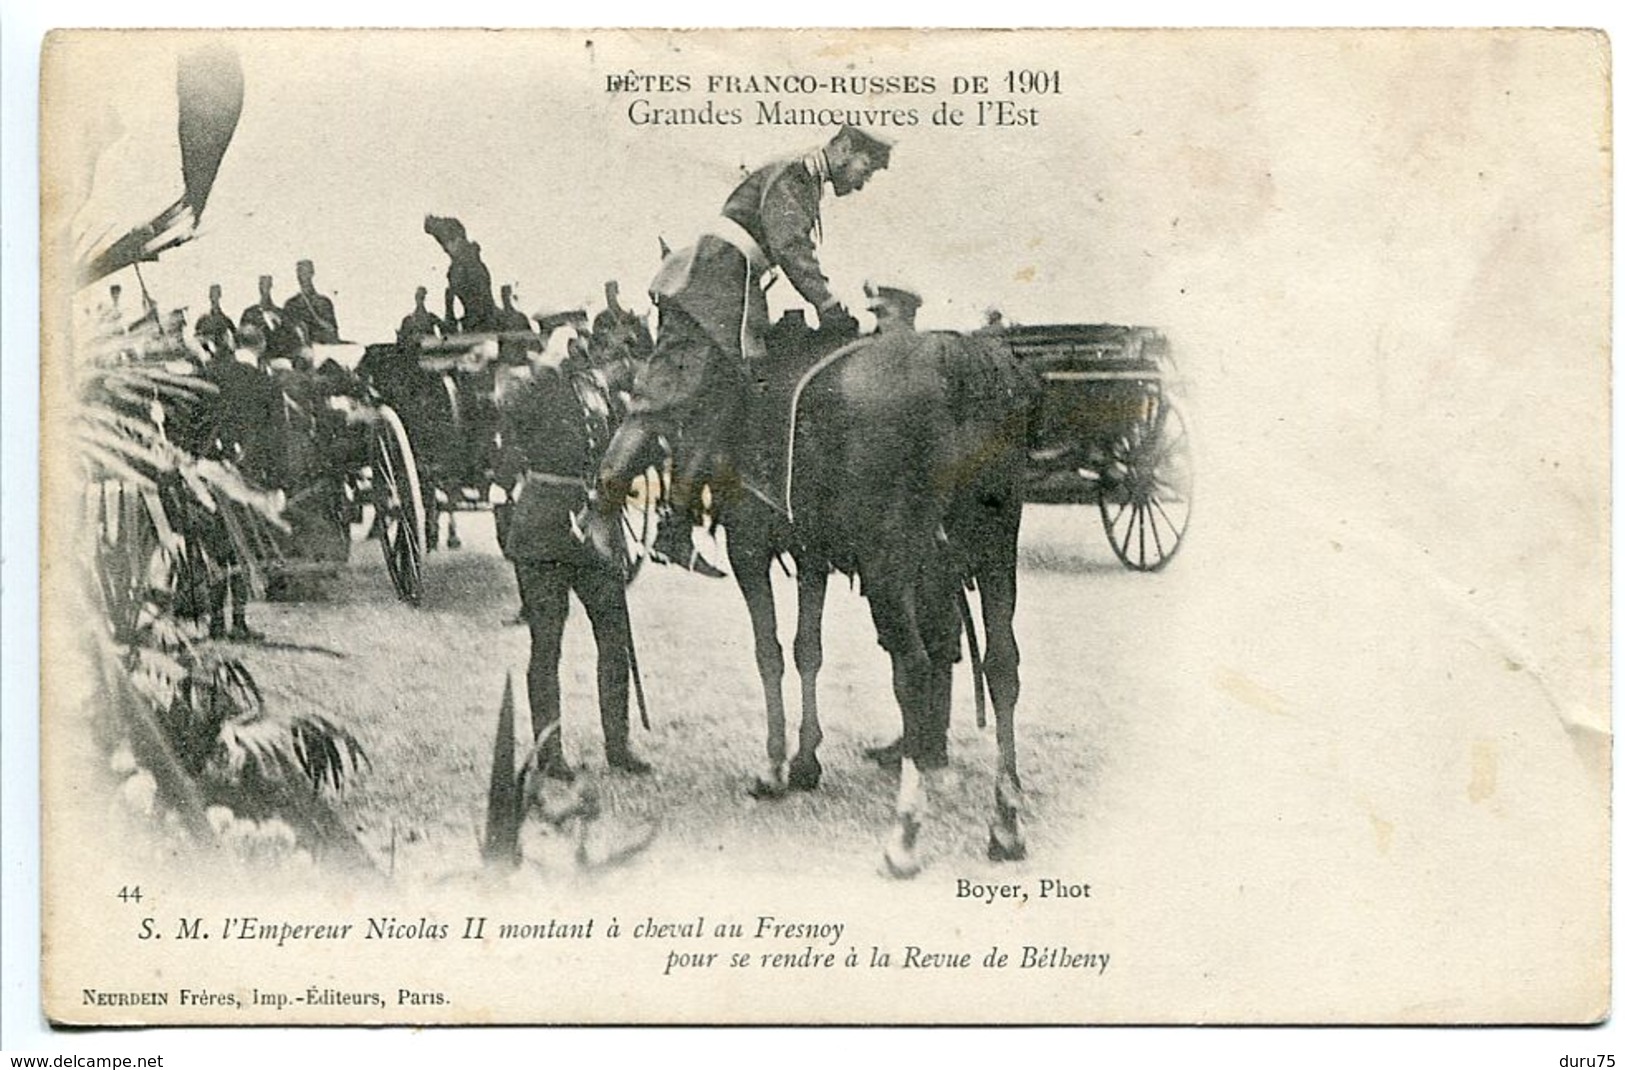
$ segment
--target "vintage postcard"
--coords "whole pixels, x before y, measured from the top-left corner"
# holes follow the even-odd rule
[[[1610,42],[1591,31],[84,31],[53,33],[42,50],[43,1005],[54,1024],[1590,1023],[1610,1014]]]

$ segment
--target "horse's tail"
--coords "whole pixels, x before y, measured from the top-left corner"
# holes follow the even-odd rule
[[[958,337],[958,344],[948,347],[942,372],[951,414],[956,423],[977,422],[1003,423],[1011,416],[1028,412],[1040,397],[1041,382],[1031,368],[1018,358],[1001,332],[984,331]]]

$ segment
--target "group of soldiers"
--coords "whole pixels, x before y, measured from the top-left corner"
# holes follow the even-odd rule
[[[230,356],[240,349],[250,350],[265,363],[284,359],[296,365],[307,359],[304,355],[312,344],[336,344],[342,340],[332,299],[316,291],[314,264],[309,260],[302,260],[295,266],[299,290],[280,307],[273,298],[274,276],[261,274],[258,281],[258,301],[244,309],[236,323],[221,310],[222,288],[217,284],[209,286],[209,310],[196,320],[193,330],[200,346],[212,357]]]

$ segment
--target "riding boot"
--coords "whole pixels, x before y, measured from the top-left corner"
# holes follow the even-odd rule
[[[598,672],[599,708],[606,760],[610,768],[637,775],[648,774],[653,767],[633,753],[629,740],[630,729],[629,698],[630,684],[628,648],[630,632],[617,639],[609,641],[608,650],[601,645]]]
[[[606,736],[605,745],[606,762],[610,768],[637,775],[643,775],[651,772],[653,767],[633,752],[627,739],[623,736],[619,739]]]
[[[239,612],[234,615],[233,623],[228,636],[232,641],[247,642],[254,642],[265,639],[264,634],[250,627],[247,622],[245,614]]]
[[[695,444],[675,473],[669,493],[669,511],[662,520],[652,549],[657,559],[680,566],[708,578],[723,578],[727,573],[704,557],[694,545],[693,529],[704,520],[700,507],[701,489],[704,484],[709,452],[704,446]]]

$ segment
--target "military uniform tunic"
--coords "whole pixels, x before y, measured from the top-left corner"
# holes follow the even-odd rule
[[[569,372],[543,369],[505,395],[502,402],[503,469],[520,474],[504,537],[504,552],[514,563],[532,646],[527,677],[534,730],[538,733],[560,718],[559,658],[562,633],[568,612],[570,591],[574,591],[588,614],[596,642],[598,698],[606,751],[612,756],[626,753],[628,732],[629,624],[623,584],[617,574],[572,534],[572,515],[586,504],[588,480],[608,439],[607,408],[596,385]],[[547,760],[562,760],[557,734],[543,746]]]
[[[764,357],[769,308],[760,282],[766,272],[777,267],[807,302],[822,310],[835,304],[812,242],[819,225],[822,182],[806,160],[797,159],[773,163],[749,175],[726,200],[721,216],[746,234],[757,250],[744,249],[726,234],[704,234],[695,245],[671,254],[650,287],[660,310],[660,328],[653,357],[638,381],[630,411],[689,413],[698,407],[739,405],[727,395],[745,386],[744,361]]]

